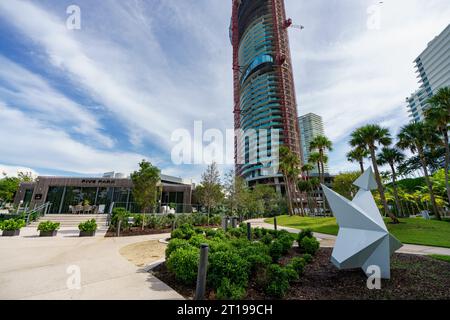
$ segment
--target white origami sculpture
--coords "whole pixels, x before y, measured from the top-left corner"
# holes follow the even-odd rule
[[[370,167],[353,183],[360,188],[352,202],[323,185],[322,185],[325,195],[337,220],[339,227],[339,231],[332,255],[331,261],[337,268],[342,269],[362,268],[367,275],[368,267],[374,265],[379,267],[381,272],[381,278],[390,279],[390,258],[393,253],[403,245],[389,233],[370,190],[376,189],[377,185]]]

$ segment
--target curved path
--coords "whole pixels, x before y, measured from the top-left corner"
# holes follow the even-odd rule
[[[99,236],[91,238],[81,238],[69,235],[50,238],[40,238],[32,235],[26,236],[28,230],[24,230],[24,236],[11,238],[0,237],[0,299],[87,299],[91,300],[104,299],[184,299],[179,294],[149,273],[146,268],[139,268],[125,259],[119,252],[120,248],[130,244],[144,241],[161,239],[170,235],[160,235],[114,238],[106,238]],[[79,267],[81,278],[81,289],[69,289],[67,285],[73,275],[68,273],[69,266]]]
[[[414,254],[425,255],[435,254],[442,255],[446,255],[450,256],[450,248],[436,247],[429,246],[408,244],[404,244],[402,248],[396,251],[402,253]],[[335,242],[336,236],[332,235],[325,234],[319,233],[314,233],[315,237],[319,240],[322,247],[333,247]],[[269,229],[273,229],[275,225],[264,222],[265,218],[259,219],[254,219],[246,221],[251,223],[253,227],[259,227]],[[288,231],[292,233],[298,233],[301,231],[298,229],[281,226],[278,226],[278,229],[282,229]]]

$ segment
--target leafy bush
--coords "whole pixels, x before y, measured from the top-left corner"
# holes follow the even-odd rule
[[[8,219],[10,220],[6,220],[0,223],[0,228],[1,230],[10,231],[20,230],[21,228],[25,226],[25,221],[22,219],[16,219],[18,220],[12,219]]]
[[[211,225],[220,226],[222,221],[222,216],[220,215],[213,215],[210,219],[210,223]]]
[[[205,236],[198,234],[197,234],[193,236],[188,240],[189,244],[195,247],[199,248],[201,244],[203,244],[207,242]]]
[[[307,263],[305,259],[303,258],[298,257],[294,257],[290,262],[288,265],[290,267],[299,275],[303,274],[304,268],[305,267]]]
[[[166,259],[168,259],[172,252],[182,248],[187,248],[191,247],[191,246],[187,240],[181,239],[172,239],[169,243],[166,249],[165,253]]]
[[[271,264],[268,269],[268,283],[266,287],[266,293],[271,296],[279,298],[283,298],[287,292],[289,288],[289,281],[292,275],[292,269],[288,268],[284,268],[276,264]]]
[[[224,278],[221,284],[217,289],[216,295],[219,300],[240,300],[244,298],[246,294],[246,290],[243,286],[231,283],[230,279]]]
[[[277,240],[278,241],[281,243],[282,247],[282,254],[286,254],[292,247],[294,240],[294,236],[289,233],[285,233],[287,234],[280,234]]]
[[[112,212],[111,220],[111,224],[115,229],[117,226],[119,221],[121,221],[121,228],[127,228],[128,226],[128,216],[129,218],[131,214],[124,208],[114,208]]]
[[[222,284],[222,280],[225,278],[229,279],[231,283],[242,286],[246,286],[247,284],[249,273],[249,266],[248,262],[241,257],[236,251],[220,251],[211,254],[209,260],[208,276],[208,280],[214,288],[218,288]]]
[[[60,223],[58,223],[50,221],[43,221],[45,222],[40,222],[37,229],[38,231],[47,232],[52,232],[59,229],[60,225]]]
[[[315,255],[320,246],[320,243],[313,237],[306,237],[304,238],[303,238],[299,244],[299,245],[303,252],[304,252],[311,255]]]
[[[307,265],[308,264],[312,262],[313,258],[311,254],[310,254],[305,253],[305,255],[304,253],[302,257],[305,261]]]
[[[171,235],[171,238],[176,238],[188,240],[197,233],[195,232],[194,228],[190,225],[188,224],[184,224],[179,227],[179,228],[174,230]]]
[[[97,230],[97,224],[95,219],[92,219],[85,222],[80,223],[78,226],[79,230],[85,232],[93,232]]]
[[[283,246],[281,242],[278,240],[276,240],[272,242],[269,247],[269,254],[272,258],[273,262],[276,262],[281,258],[283,250]]]
[[[176,278],[183,283],[189,285],[193,285],[196,281],[197,276],[199,259],[200,251],[198,248],[190,247],[181,248],[171,253],[167,261],[167,267],[170,271],[174,273]]]
[[[232,228],[228,230],[228,232],[231,236],[239,238],[240,237],[244,235],[244,234],[240,228]]]
[[[303,229],[298,235],[297,240],[299,244],[300,244],[303,238],[307,237],[312,238],[313,236],[313,232],[312,230],[307,228],[308,229]]]
[[[269,234],[267,234],[263,236],[260,241],[266,245],[272,244],[271,243],[273,239],[273,237]]]

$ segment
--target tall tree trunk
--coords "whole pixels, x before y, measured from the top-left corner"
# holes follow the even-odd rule
[[[324,153],[323,149],[320,149],[320,165],[321,167],[320,172],[321,170],[320,179],[321,183],[324,184]]]
[[[292,206],[292,201],[290,189],[290,183],[288,178],[286,174],[284,176],[286,191],[286,195],[288,200],[288,204],[289,216],[292,216],[293,211]]]
[[[390,211],[388,207],[385,195],[384,190],[380,176],[379,170],[376,162],[375,149],[374,147],[370,147],[370,150],[372,162],[374,168],[376,181],[378,186],[378,189],[384,210],[385,214],[389,216],[391,219],[393,223],[399,223],[399,221]]]
[[[431,181],[429,177],[426,160],[424,154],[423,150],[419,147],[418,151],[421,164],[424,172],[425,180],[429,190],[432,207],[433,212],[438,220],[441,220],[441,216],[435,200],[435,198],[433,188]]]
[[[444,139],[445,147],[445,181],[447,193],[449,206],[450,204],[450,194],[449,179],[449,175],[448,171],[450,162],[450,152],[448,130],[443,130]]]
[[[363,174],[365,170],[364,169],[364,163],[362,159],[359,161],[359,162],[361,173]]]
[[[397,185],[396,180],[396,173],[395,169],[394,164],[391,163],[390,166],[391,166],[392,174],[392,181],[393,185],[394,193],[395,200],[399,216],[403,216],[402,208],[400,204],[398,193]]]

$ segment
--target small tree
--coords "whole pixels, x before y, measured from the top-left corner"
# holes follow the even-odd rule
[[[196,189],[196,192],[199,202],[207,208],[208,216],[208,221],[211,209],[215,208],[223,199],[224,195],[222,191],[222,186],[220,180],[220,176],[217,168],[217,164],[214,162],[207,167],[206,171],[202,174],[202,178],[200,184]]]
[[[131,177],[133,184],[133,195],[134,199],[138,205],[141,209],[142,215],[142,229],[144,229],[145,221],[145,213],[150,210],[153,211],[156,205],[158,197],[158,192],[160,184],[160,170],[149,162],[143,159],[139,164],[139,170],[132,173]]]

